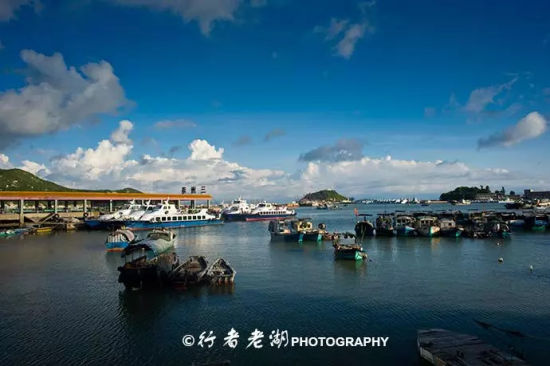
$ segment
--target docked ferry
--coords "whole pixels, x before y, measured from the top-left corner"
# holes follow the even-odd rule
[[[225,221],[259,221],[272,220],[283,219],[291,217],[296,215],[296,210],[290,210],[284,206],[277,206],[267,202],[262,202],[249,212],[244,212],[240,213],[234,212],[229,212],[224,214]]]
[[[95,218],[86,219],[85,223],[89,229],[100,229],[113,228],[122,226],[124,221],[129,220],[133,220],[138,219],[144,214],[146,210],[152,207],[148,202],[145,204],[138,204],[133,200],[122,208],[112,213],[100,215],[99,217]]]
[[[224,222],[218,217],[209,213],[207,209],[191,209],[180,211],[175,205],[164,202],[156,206],[148,208],[142,216],[137,220],[129,220],[124,222],[124,226],[133,230],[149,230],[159,228],[177,228],[212,225],[221,224]]]
[[[250,214],[252,210],[256,208],[255,204],[250,204],[245,200],[239,197],[238,199],[233,200],[231,204],[225,208],[222,212],[222,217],[227,221],[242,221],[242,215]]]

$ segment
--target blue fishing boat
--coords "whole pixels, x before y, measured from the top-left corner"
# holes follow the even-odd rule
[[[132,243],[134,243],[136,239],[134,234],[132,231],[125,229],[116,230],[108,235],[105,244],[106,248],[108,252],[118,252],[123,251],[126,247]]]
[[[272,241],[283,240],[289,242],[299,242],[310,241],[317,242],[322,240],[324,231],[324,224],[320,224],[318,229],[313,229],[313,223],[305,218],[300,219],[288,220],[273,220],[269,222],[268,231],[270,232]]]

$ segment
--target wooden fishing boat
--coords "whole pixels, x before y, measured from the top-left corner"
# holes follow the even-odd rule
[[[216,285],[231,284],[234,282],[234,278],[237,272],[232,268],[230,264],[222,258],[218,258],[208,269],[205,276],[207,281],[212,285]]]
[[[355,231],[357,238],[362,238],[376,235],[376,230],[373,224],[368,219],[367,221],[367,216],[372,216],[369,214],[359,214],[356,216],[362,216],[363,220],[357,222],[355,226]]]
[[[417,236],[417,233],[414,227],[415,223],[415,218],[411,216],[407,215],[396,215],[394,218],[394,223],[395,231],[397,236]]]
[[[448,218],[443,218],[439,220],[440,232],[441,236],[457,238],[461,236],[464,231],[464,229],[459,227],[457,227],[456,222],[455,220]]]
[[[334,253],[335,259],[352,260],[357,261],[367,259],[367,255],[364,251],[361,245],[356,243],[352,243],[346,244],[342,243],[342,239],[355,239],[354,235],[350,233],[345,233],[337,238],[333,242]]]
[[[393,222],[393,216],[394,215],[385,213],[383,214],[378,214],[378,217],[376,219],[376,236],[393,236],[395,235],[394,231]]]
[[[205,256],[190,256],[189,259],[182,263],[171,272],[170,277],[170,281],[172,285],[178,287],[183,286],[185,287],[200,284],[203,280],[205,275],[208,268],[208,262]]]
[[[437,224],[437,218],[432,216],[419,216],[416,221],[416,229],[420,236],[431,237],[438,236],[441,228]]]
[[[323,224],[319,224],[319,228],[315,230],[312,223],[309,218],[300,218],[302,219],[284,220],[273,220],[269,222],[268,230],[273,241],[282,240],[289,242],[297,242],[312,241],[316,242],[321,241],[326,230],[326,226]]]
[[[524,366],[528,364],[521,359],[513,355],[504,352],[484,342],[478,337],[470,335],[457,333],[443,329],[428,329],[417,331],[417,345],[421,358],[433,365],[442,366],[484,366],[491,365],[496,366],[500,365],[517,366]]]

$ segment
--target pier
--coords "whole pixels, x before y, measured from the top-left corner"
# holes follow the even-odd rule
[[[20,226],[24,226],[26,222],[37,223],[44,221],[51,217],[56,216],[62,218],[81,218],[98,215],[99,213],[112,212],[125,203],[133,200],[153,203],[167,200],[179,206],[183,204],[193,208],[201,201],[208,208],[213,197],[209,194],[203,193],[198,194],[148,193],[116,193],[94,192],[54,192],[24,191],[0,191],[0,226],[12,225],[18,222]]]

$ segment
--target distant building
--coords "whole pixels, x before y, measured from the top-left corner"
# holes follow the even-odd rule
[[[523,194],[524,199],[532,200],[536,199],[539,200],[546,199],[550,199],[550,191],[534,191],[531,189],[527,189],[525,190],[524,191],[524,196]]]

